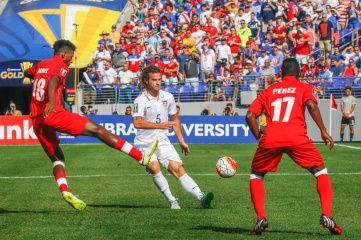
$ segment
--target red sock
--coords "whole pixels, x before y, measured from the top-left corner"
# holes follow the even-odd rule
[[[61,192],[67,191],[65,192],[70,192],[68,188],[66,177],[66,176],[65,172],[61,172],[55,175],[55,179]]]
[[[123,139],[119,138],[115,145],[114,144],[114,148],[123,152],[132,157],[139,162],[141,160],[142,160],[143,155],[141,151],[140,151]]]
[[[330,218],[331,216],[332,204],[333,194],[332,185],[328,174],[321,174],[316,178],[317,182],[317,192],[319,193],[322,211],[322,215],[323,214]]]
[[[257,215],[257,221],[258,221],[265,217],[265,213],[264,200],[266,194],[264,186],[263,181],[260,179],[255,178],[250,180],[250,189],[251,197],[254,207],[255,211]]]

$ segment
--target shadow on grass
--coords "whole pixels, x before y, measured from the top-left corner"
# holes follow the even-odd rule
[[[250,231],[249,229],[237,228],[222,227],[208,226],[199,226],[191,228],[191,230],[210,230],[216,232],[228,233],[233,234],[245,233],[249,233]]]
[[[162,208],[162,207],[150,205],[126,205],[118,204],[120,205],[110,204],[109,205],[103,204],[87,204],[87,207],[100,208],[125,208],[129,209],[134,208]]]
[[[220,227],[212,226],[197,226],[199,227],[194,227],[190,229],[193,230],[208,230],[212,231],[217,232],[232,234],[245,234],[249,235],[251,228],[250,229],[238,228]],[[311,236],[325,236],[328,234],[326,233],[324,234],[312,232],[290,231],[274,230],[273,230],[267,230],[264,234],[269,235],[273,233],[280,233],[295,234],[299,234]]]
[[[4,214],[19,213],[33,213],[50,214],[67,213],[69,213],[69,211],[51,211],[53,210],[48,211],[44,211],[30,210],[8,210],[0,208],[0,214]],[[75,212],[77,212],[76,210]]]

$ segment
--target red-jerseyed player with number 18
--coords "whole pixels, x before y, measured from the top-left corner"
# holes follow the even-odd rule
[[[82,135],[96,137],[104,143],[109,146],[125,153],[132,157],[142,165],[147,165],[158,144],[158,139],[152,145],[144,151],[140,151],[123,139],[109,132],[103,127],[97,124],[93,121],[77,114],[65,111],[61,103],[62,93],[69,71],[69,65],[71,64],[76,48],[74,44],[67,40],[58,40],[53,44],[54,55],[52,59],[47,59],[40,62],[35,66],[25,70],[24,76],[34,79],[32,98],[30,107],[31,111],[30,117],[33,123],[34,131],[45,152],[53,163],[53,174],[64,199],[68,203],[77,210],[85,210],[86,204],[72,194],[69,190],[66,178],[65,169],[65,157],[59,145],[60,142],[56,134],[57,131],[75,136]]]
[[[328,228],[331,234],[338,235],[342,235],[342,230],[340,226],[336,224],[331,215],[333,194],[331,182],[322,157],[310,138],[307,136],[307,132],[304,112],[306,107],[321,132],[321,137],[325,143],[330,142],[330,150],[334,147],[334,142],[331,136],[327,133],[317,104],[317,100],[313,94],[313,86],[303,83],[298,80],[300,69],[299,65],[296,59],[288,58],[284,60],[282,67],[282,82],[277,83],[266,89],[254,100],[249,108],[246,116],[246,120],[253,134],[259,142],[259,144],[252,162],[252,168],[250,178],[250,188],[251,198],[257,217],[257,221],[250,234],[255,235],[259,235],[268,228],[268,224],[265,213],[264,200],[266,194],[263,182],[264,177],[268,171],[275,172],[283,154],[287,154],[292,160],[300,166],[306,169],[315,176],[317,184],[317,191],[320,197],[322,213],[320,223],[324,227]],[[261,115],[264,110],[267,118],[267,126],[263,135],[261,135],[256,121],[257,117]]]

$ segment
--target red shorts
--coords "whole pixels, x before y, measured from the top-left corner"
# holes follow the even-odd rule
[[[286,147],[274,148],[264,148],[258,147],[254,156],[252,163],[252,170],[253,170],[259,173],[262,173],[270,171],[273,172],[277,171],[277,166],[281,159],[283,154],[286,153],[295,163],[304,168],[308,169],[316,166],[320,166],[324,162],[322,156],[314,145],[314,144],[310,142],[297,146]]]
[[[77,136],[81,134],[85,126],[88,121],[88,118],[81,116],[77,114],[64,111],[59,111],[57,112],[52,112],[45,118],[41,115],[38,116],[32,119],[34,131],[44,150],[48,156],[54,155],[55,151],[58,147],[60,142],[56,134],[58,132],[66,133],[73,136]]]

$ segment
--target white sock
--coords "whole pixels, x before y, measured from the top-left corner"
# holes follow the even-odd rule
[[[162,172],[157,173],[159,174],[152,174],[152,178],[154,183],[160,191],[169,202],[175,200],[175,198],[172,194],[170,190],[169,185],[166,179],[163,175]]]
[[[189,193],[193,196],[199,201],[200,201],[204,194],[203,193],[200,189],[198,185],[195,182],[188,174],[184,174],[183,176],[179,178],[179,180],[183,188]]]

